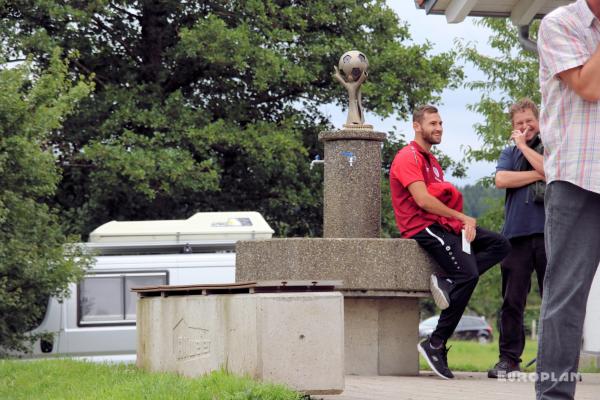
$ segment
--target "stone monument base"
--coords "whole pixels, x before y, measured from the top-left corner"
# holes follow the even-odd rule
[[[345,129],[349,129],[368,130],[373,130],[373,125],[367,124],[343,124],[343,128]]]
[[[345,333],[345,373],[349,375],[374,376],[383,375],[407,376],[419,374],[419,359],[416,347],[418,340],[419,309],[418,298],[405,298],[401,297],[391,298],[361,298],[345,297],[344,303]]]
[[[263,280],[343,280],[341,291],[344,295],[345,365],[346,374],[366,375],[417,375],[419,370],[417,349],[419,316],[418,297],[429,297],[429,275],[439,267],[414,240],[399,239],[305,238],[246,241],[239,241],[236,247],[236,281]]]

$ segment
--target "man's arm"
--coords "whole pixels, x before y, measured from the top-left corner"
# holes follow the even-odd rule
[[[543,177],[545,176],[543,164],[543,155],[539,154],[534,150],[526,145],[522,148],[519,148],[522,152],[524,156],[528,161],[537,173]]]
[[[448,217],[457,219],[463,222],[466,231],[467,239],[470,243],[475,237],[476,219],[468,216],[447,206],[427,191],[427,187],[423,181],[415,181],[408,186],[408,189],[416,203],[419,207],[430,213],[444,217]]]
[[[559,78],[570,88],[581,97],[585,100],[593,102],[600,100],[600,44],[594,53],[586,63],[580,66],[563,71],[558,74]]]
[[[528,161],[531,165],[540,175],[545,176],[543,164],[543,156],[528,146],[525,137],[527,136],[519,131],[514,131],[511,136],[511,139],[513,139],[517,148],[521,151],[523,155]]]
[[[495,181],[496,187],[500,189],[511,188],[519,188],[530,184],[537,181],[545,179],[543,178],[545,177],[535,170],[530,171],[497,171],[495,177]]]

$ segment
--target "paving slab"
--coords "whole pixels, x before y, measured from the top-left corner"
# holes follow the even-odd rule
[[[534,382],[530,379],[531,375],[521,375],[519,379],[514,381],[489,379],[486,373],[478,372],[455,372],[455,380],[442,380],[430,372],[422,371],[419,376],[407,377],[383,376],[356,376],[346,375],[345,380],[345,388],[343,394],[331,396],[311,396],[312,400],[441,400],[459,400],[474,399],[497,400],[535,400]],[[600,374],[582,374],[583,381],[578,383],[575,400],[598,400],[600,396]]]

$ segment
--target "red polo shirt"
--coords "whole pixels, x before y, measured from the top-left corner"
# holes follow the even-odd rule
[[[418,206],[407,188],[412,182],[423,181],[427,187],[433,183],[439,183],[444,182],[443,171],[436,158],[414,141],[399,151],[392,162],[390,173],[390,182],[392,202],[397,226],[402,236],[406,238],[410,238],[427,227],[438,221],[442,217],[427,212]]]

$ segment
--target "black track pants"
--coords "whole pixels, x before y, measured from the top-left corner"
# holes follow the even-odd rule
[[[503,235],[481,228],[476,228],[476,236],[471,245],[471,255],[462,251],[462,236],[447,231],[438,224],[434,224],[412,237],[435,259],[445,274],[439,278],[450,278],[454,283],[452,289],[449,294],[450,298],[450,305],[447,309],[442,311],[438,324],[432,335],[445,343],[453,333],[460,320],[476,286],[479,276],[504,259],[511,249],[509,241]]]

